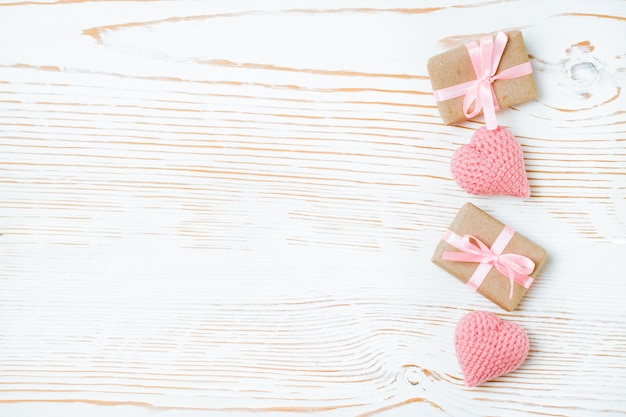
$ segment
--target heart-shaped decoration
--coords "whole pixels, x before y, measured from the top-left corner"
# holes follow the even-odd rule
[[[455,346],[458,360],[465,379],[465,386],[475,386],[517,369],[526,359],[529,348],[529,342],[526,332],[517,324],[503,321],[492,312],[477,311],[468,314],[461,319],[457,325],[455,333]]]
[[[461,188],[471,194],[484,195],[506,195],[518,197],[530,197],[530,190],[525,169],[522,149],[515,137],[505,128],[500,126],[494,130],[488,130],[484,127],[477,130],[472,137],[470,143],[456,150],[452,158],[451,167],[452,175]]]

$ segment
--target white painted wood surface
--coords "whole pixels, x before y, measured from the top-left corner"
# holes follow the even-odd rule
[[[626,2],[622,1],[302,1],[10,1],[0,2],[0,416],[124,416],[299,415],[313,412],[329,416],[609,416],[626,414],[626,94]],[[528,199],[468,196],[449,178],[451,152],[466,142],[481,121],[443,127],[437,114],[425,68],[428,57],[488,32],[515,28],[523,31],[540,92],[539,100],[500,112],[497,120],[516,134],[523,146],[533,196]],[[471,201],[548,249],[550,261],[515,313],[505,313],[430,263],[430,255],[444,229],[464,202]],[[520,370],[474,389],[464,388],[451,337],[460,316],[476,309],[493,311],[526,327],[532,342],[529,358]]]

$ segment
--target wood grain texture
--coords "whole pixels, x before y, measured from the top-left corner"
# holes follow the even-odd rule
[[[626,280],[626,95],[626,1],[462,1],[214,1],[0,1],[0,416],[199,416],[224,415],[433,416],[626,416]],[[461,191],[450,177],[449,162],[453,151],[466,142],[482,120],[444,127],[437,113],[425,67],[428,57],[498,29],[522,29],[535,73],[540,99],[498,113],[498,122],[512,130],[524,148],[532,198],[472,197]],[[546,248],[551,259],[517,310],[506,314],[430,263],[430,256],[447,225],[465,202],[469,200]],[[452,341],[454,326],[466,311],[485,309],[522,324],[532,341],[529,358],[521,369],[475,389],[464,388]]]

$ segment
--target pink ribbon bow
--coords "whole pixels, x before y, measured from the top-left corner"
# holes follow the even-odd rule
[[[478,115],[482,109],[487,129],[492,130],[497,129],[496,112],[500,109],[492,83],[497,80],[506,80],[520,77],[532,73],[532,68],[529,62],[517,65],[496,74],[503,53],[509,38],[502,30],[496,34],[495,42],[492,37],[483,37],[478,44],[474,41],[465,45],[468,51],[476,76],[474,80],[434,91],[436,101],[444,101],[464,95],[463,108],[466,118],[470,119]]]
[[[513,295],[514,282],[526,288],[530,288],[534,279],[528,275],[535,269],[534,261],[524,256],[516,254],[502,254],[502,252],[516,232],[506,225],[491,248],[475,237],[470,235],[460,236],[448,230],[442,239],[461,251],[459,252],[444,252],[442,256],[443,260],[462,262],[472,262],[480,263],[467,284],[475,291],[479,288],[492,266],[503,275],[509,278],[510,284],[510,291],[509,300]]]

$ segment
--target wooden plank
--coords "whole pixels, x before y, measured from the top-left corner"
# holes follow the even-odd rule
[[[0,317],[0,415],[168,415],[298,415],[314,412],[330,416],[469,415],[597,416],[626,414],[626,321],[625,292],[626,198],[625,63],[626,3],[622,1],[549,3],[452,1],[323,2],[67,1],[0,1]],[[428,57],[497,29],[522,29],[541,97],[498,114],[498,121],[515,133],[524,150],[533,197],[525,200],[468,196],[450,179],[449,162],[453,151],[468,141],[481,120],[445,127],[438,117],[426,71]],[[551,259],[517,311],[506,314],[430,263],[431,253],[455,212],[469,200],[547,248]],[[522,369],[474,389],[464,388],[452,341],[455,324],[466,312],[485,309],[521,324],[529,333],[532,351]]]

